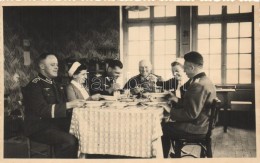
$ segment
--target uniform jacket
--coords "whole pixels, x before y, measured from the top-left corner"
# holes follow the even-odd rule
[[[148,77],[144,78],[139,74],[139,75],[133,77],[125,84],[124,89],[131,89],[129,90],[133,89],[138,86],[144,89],[144,92],[152,92],[153,90],[153,89],[150,84],[149,78],[150,76],[154,76],[157,77],[157,81],[154,83],[157,83],[160,79],[161,81],[161,76],[156,75],[151,73],[151,74],[148,75]]]
[[[78,88],[74,85],[71,83],[67,86],[67,87],[66,89],[68,101],[71,101],[77,99],[84,99],[83,95],[82,94]],[[87,92],[87,89],[86,90]]]
[[[189,80],[184,84],[185,88],[182,88],[183,94],[182,92],[182,97],[170,112],[171,119],[176,122],[174,123],[174,127],[185,132],[195,134],[203,134],[207,133],[209,120],[209,108],[214,98],[216,98],[216,91],[215,87],[211,81],[205,74],[206,73],[200,73],[195,76]]]
[[[172,89],[176,90],[178,87],[179,82],[178,81],[176,78],[172,78],[166,81],[159,81],[155,84],[157,84],[157,86],[163,86],[161,87],[165,90],[169,90]]]
[[[66,107],[66,99],[63,87],[62,86],[47,78],[41,74],[40,74],[35,78],[25,87],[23,91],[25,111],[25,123],[24,121],[25,129],[25,134],[28,135],[35,133],[39,131],[57,124],[67,123],[66,118],[67,114]]]

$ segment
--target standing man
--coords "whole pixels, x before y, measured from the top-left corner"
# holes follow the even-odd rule
[[[77,158],[78,144],[77,139],[73,135],[69,134],[69,128],[71,116],[71,109],[75,107],[81,107],[85,105],[85,102],[82,100],[75,100],[70,102],[66,102],[66,100],[63,87],[62,87],[54,81],[58,74],[58,61],[54,53],[44,53],[40,55],[38,62],[39,70],[40,71],[37,77],[32,80],[25,88],[23,92],[24,97],[25,113],[25,134],[32,140],[42,143],[52,145],[54,146],[55,153],[55,157],[60,158]]]
[[[182,98],[177,98],[174,94],[169,98],[173,103],[173,108],[170,109],[170,119],[174,122],[166,122],[163,126],[163,132],[162,141],[163,145],[164,157],[167,158],[169,153],[170,145],[170,139],[176,137],[189,134],[206,134],[208,129],[209,119],[209,108],[214,98],[216,98],[216,90],[214,85],[211,81],[202,70],[203,66],[203,58],[201,54],[193,51],[188,53],[184,56],[185,61],[184,64],[184,71],[189,79],[185,84],[185,89],[181,89],[184,91]]]
[[[96,77],[92,78],[90,84],[89,88],[90,90],[90,94],[93,95],[98,93],[102,95],[109,95],[111,96],[115,93],[113,92],[120,89],[120,84],[118,84],[116,80],[119,78],[122,72],[123,66],[122,62],[119,60],[114,59],[108,61],[108,66],[106,72],[100,77]]]
[[[141,60],[139,63],[139,70],[140,74],[131,78],[126,84],[125,83],[124,89],[130,89],[131,93],[134,94],[138,94],[141,92],[153,92],[154,90],[154,88],[153,88],[160,79],[161,81],[161,77],[152,73],[151,74],[152,69],[152,65],[151,65],[150,61],[145,60]]]

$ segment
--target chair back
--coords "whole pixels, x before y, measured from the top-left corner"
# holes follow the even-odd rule
[[[221,102],[218,98],[214,98],[210,108],[210,110],[209,125],[207,135],[208,139],[211,136],[212,132],[212,131],[214,128],[217,122],[218,118],[218,116],[220,108],[219,105],[220,107]]]

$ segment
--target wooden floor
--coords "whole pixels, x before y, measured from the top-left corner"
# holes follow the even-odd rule
[[[212,139],[212,143],[213,157],[218,158],[228,158],[226,157],[235,158],[256,157],[256,134],[254,130],[252,128],[251,130],[232,127],[229,127],[227,133],[224,133],[222,125],[218,127],[216,127],[213,131]],[[198,156],[200,151],[200,147],[196,146],[187,146],[183,148],[186,152],[194,154]]]

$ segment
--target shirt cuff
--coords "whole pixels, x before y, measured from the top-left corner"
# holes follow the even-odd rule
[[[51,117],[54,118],[55,116],[55,104],[53,104],[51,110]]]

